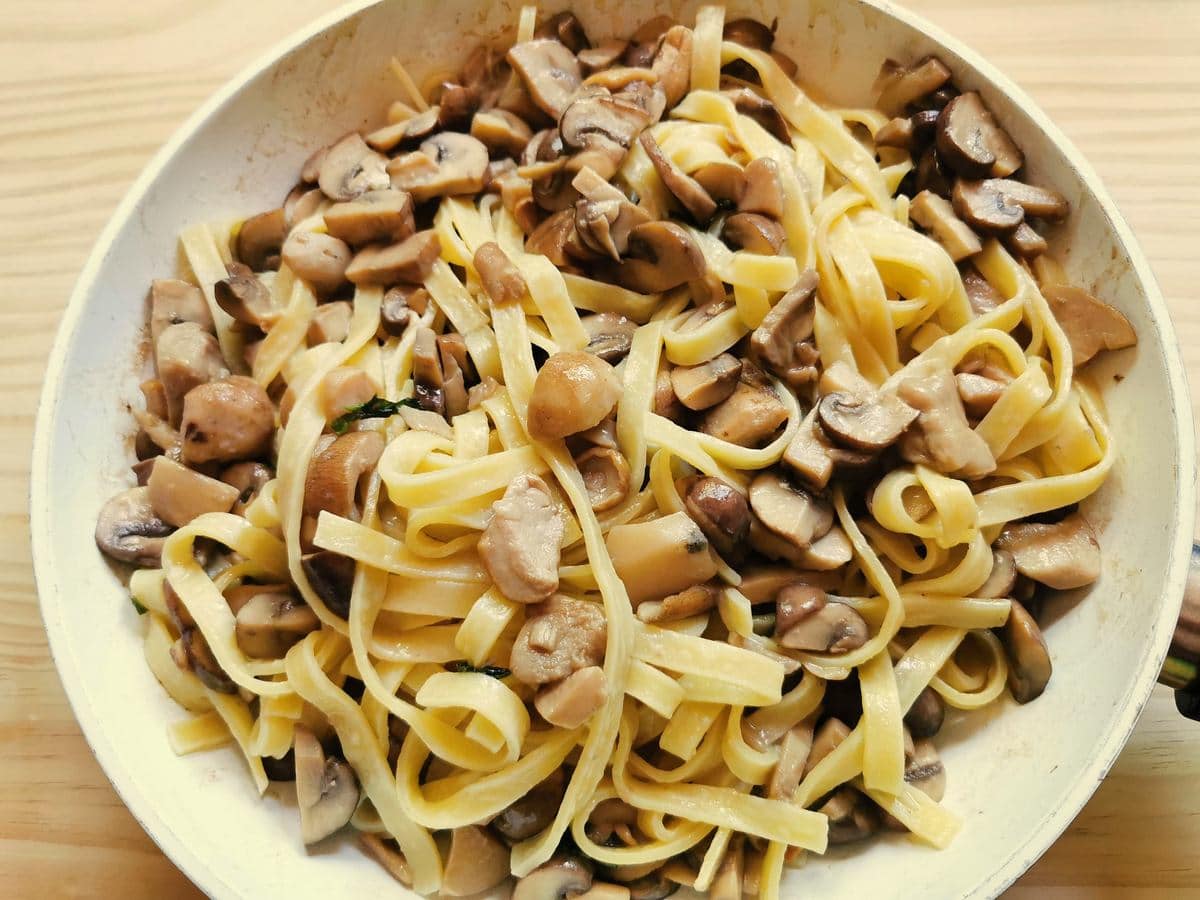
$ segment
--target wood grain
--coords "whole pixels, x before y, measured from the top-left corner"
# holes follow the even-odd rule
[[[22,4],[7,0],[0,35],[0,375],[4,401],[0,411],[0,860],[0,897],[198,897],[198,893],[150,841],[108,785],[79,733],[49,657],[36,603],[28,545],[27,482],[33,415],[55,326],[86,254],[115,205],[150,155],[208,94],[258,53],[334,4],[314,0],[145,0],[137,5],[109,0],[51,0]],[[911,0],[909,5],[982,52],[1025,87],[1093,161],[1144,245],[1172,309],[1190,372],[1200,379],[1200,306],[1195,305],[1196,251],[1200,238],[1200,4],[1187,0],[1057,0]],[[1177,717],[1169,693],[1159,689],[1118,764],[1074,825],[1010,893],[1010,897],[1200,897],[1200,730]]]

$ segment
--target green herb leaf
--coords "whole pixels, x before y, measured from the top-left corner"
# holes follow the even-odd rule
[[[465,660],[459,660],[446,663],[446,670],[457,673],[464,672],[480,673],[496,679],[503,679],[508,677],[512,674],[510,669],[502,667],[490,665],[485,665],[481,667],[476,667]]]
[[[148,609],[138,601],[135,597],[131,597],[131,602],[135,610],[139,616],[147,613]]]
[[[412,397],[393,402],[376,396],[361,405],[349,408],[345,413],[333,420],[331,424],[332,431],[336,434],[343,434],[354,421],[372,418],[387,418],[399,413],[400,409],[405,407],[418,408],[418,404]]]

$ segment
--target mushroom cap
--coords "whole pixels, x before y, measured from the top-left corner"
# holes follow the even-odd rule
[[[495,304],[515,303],[519,302],[528,295],[529,289],[524,277],[497,243],[490,241],[482,244],[475,252],[473,262],[485,292]]]
[[[561,803],[565,787],[565,777],[561,768],[555,770],[550,776],[535,786],[522,797],[500,812],[490,825],[510,842],[517,842],[529,838],[545,829],[553,820]]]
[[[872,391],[868,394],[854,394],[839,392],[827,393],[818,404],[818,418],[824,431],[838,443],[856,450],[878,452],[893,444],[916,419],[919,413],[892,394]]]
[[[165,521],[177,527],[183,527],[199,516],[211,512],[228,512],[238,500],[239,491],[233,486],[186,467],[166,456],[157,456],[154,461],[147,483],[150,501],[156,513]]]
[[[937,121],[936,147],[942,162],[959,174],[967,178],[978,178],[987,176],[1006,177],[1019,169],[1023,163],[1023,157],[1019,148],[997,123],[977,92],[971,91],[953,98],[942,110]]]
[[[783,226],[775,220],[756,213],[741,212],[728,216],[721,231],[723,239],[734,248],[761,255],[776,255],[782,247],[785,237]]]
[[[538,372],[529,401],[528,414],[528,428],[531,436],[538,440],[552,440],[564,438],[595,426],[608,417],[620,396],[621,382],[611,366],[598,357],[585,351],[561,351],[549,357]]]
[[[628,256],[616,269],[617,279],[622,286],[640,293],[661,293],[698,278],[705,274],[706,264],[703,253],[685,229],[676,223],[664,221],[654,221],[635,226],[630,233]]]
[[[728,205],[737,205],[746,188],[745,177],[742,167],[731,161],[715,161],[703,165],[692,173],[692,177],[706,190],[708,194],[720,203]]]
[[[306,845],[316,843],[332,834],[348,823],[358,805],[360,797],[358,782],[352,769],[345,761],[335,758],[327,759],[316,737],[304,725],[296,725],[294,742],[296,791],[301,823],[301,835]]]
[[[681,25],[672,25],[663,35],[651,64],[651,69],[657,77],[657,83],[663,90],[667,107],[675,107],[689,91],[693,46],[693,34],[691,29]]]
[[[1052,665],[1045,640],[1034,618],[1019,601],[1013,599],[1008,621],[1003,628],[997,630],[997,634],[1004,646],[1009,663],[1008,685],[1015,700],[1022,704],[1032,701],[1044,692],[1052,673]]]
[[[419,284],[428,277],[441,253],[441,246],[435,230],[429,229],[413,234],[401,242],[389,245],[371,245],[359,251],[344,272],[346,279],[357,285],[391,285],[399,282]]]
[[[281,248],[287,233],[287,218],[283,207],[257,214],[245,220],[238,231],[235,247],[237,258],[252,270],[258,272],[277,269],[279,265]]]
[[[932,687],[926,687],[921,692],[904,717],[904,723],[914,737],[919,739],[931,737],[939,731],[943,723],[945,715],[945,705],[940,696]]]
[[[451,832],[450,847],[445,863],[440,891],[442,895],[453,897],[469,896],[489,890],[503,882],[509,875],[509,849],[484,827],[469,825],[456,828]]]
[[[289,592],[275,591],[261,591],[248,598],[236,613],[236,639],[240,648],[248,657],[263,659],[281,659],[291,647],[309,633],[320,627],[320,621],[309,607]]]
[[[346,518],[357,518],[356,494],[360,478],[373,469],[383,451],[384,441],[374,430],[344,433],[313,458],[309,465],[304,491],[304,514],[316,517],[322,510]]]
[[[581,316],[581,322],[589,339],[586,350],[613,366],[626,356],[630,351],[633,337],[639,326],[627,317],[614,313],[604,312]]]
[[[621,503],[628,495],[630,487],[630,467],[623,454],[614,449],[602,447],[592,447],[576,459],[576,464],[584,483],[590,504],[594,512],[602,512],[611,509]]]
[[[608,695],[606,678],[603,669],[598,666],[588,666],[577,670],[560,681],[540,689],[535,698],[535,707],[545,721],[557,727],[571,729],[580,727],[606,702]]]
[[[217,303],[225,312],[239,322],[260,328],[274,318],[274,305],[270,292],[247,265],[235,262],[227,266],[227,278],[220,280],[213,285],[214,296]]]
[[[805,549],[831,529],[833,522],[833,514],[829,506],[804,489],[793,485],[778,473],[769,471],[758,475],[751,483],[748,496],[751,509],[767,529],[799,549]]]
[[[1102,350],[1114,350],[1134,346],[1137,342],[1137,335],[1129,321],[1119,310],[1101,301],[1082,289],[1064,285],[1056,285],[1045,288],[1044,295],[1057,321],[1065,333],[1071,346],[1074,366],[1083,366]]]
[[[417,151],[392,159],[387,166],[393,188],[409,192],[416,201],[421,202],[439,196],[475,193],[482,190],[489,160],[487,147],[475,137],[460,132],[441,132],[426,139]]]
[[[386,158],[369,147],[360,134],[351,132],[329,147],[320,163],[317,181],[321,191],[334,201],[350,201],[369,190],[387,188],[390,181],[385,170]]]
[[[283,261],[299,277],[308,282],[316,293],[323,296],[334,293],[345,281],[346,270],[352,259],[352,252],[345,242],[331,235],[314,232],[293,231],[284,242],[281,253]]]
[[[768,157],[758,157],[748,163],[742,173],[742,188],[735,200],[740,212],[760,214],[775,219],[780,219],[783,214],[783,195],[777,163]]]
[[[574,149],[583,149],[597,146],[597,141],[606,140],[621,151],[615,160],[617,164],[636,138],[653,120],[651,113],[626,93],[614,95],[605,88],[594,86],[579,92],[563,112],[559,120],[559,131],[564,145]],[[615,162],[609,175],[616,172]]]
[[[412,196],[406,192],[388,188],[366,191],[352,201],[334,204],[324,214],[324,220],[329,234],[355,247],[374,242],[394,243],[405,240],[414,233],[415,227]]]
[[[531,607],[529,616],[519,632],[513,646],[510,665],[514,677],[529,685],[541,685],[558,681],[585,667],[598,665],[603,661],[607,639],[607,623],[602,606],[556,594],[543,603]]]
[[[185,281],[174,279],[157,279],[151,282],[150,297],[150,317],[149,322],[152,341],[156,343],[163,331],[172,325],[191,321],[210,333],[214,330],[213,318],[204,295],[198,287]]]
[[[98,514],[95,535],[97,546],[106,554],[115,559],[146,567],[155,567],[161,564],[161,551],[165,539],[174,529],[154,512],[148,487],[135,487],[119,493],[106,502]]]
[[[746,497],[719,478],[709,476],[697,477],[688,485],[684,499],[685,508],[715,549],[723,558],[736,562],[744,552],[743,544],[748,537],[750,525],[750,510]]]
[[[570,49],[555,39],[539,38],[512,45],[505,57],[521,80],[530,96],[540,109],[553,118],[559,119],[582,83],[582,76],[578,61]]]
[[[1053,524],[1026,522],[1009,524],[996,541],[996,548],[1011,553],[1017,572],[1057,590],[1066,590],[1081,587],[1094,582],[1100,573],[1102,561],[1099,546],[1094,532],[1084,517],[1076,512]]]
[[[591,888],[593,879],[591,871],[583,862],[573,857],[558,856],[518,880],[512,894],[512,900],[564,900],[568,897],[584,893]]]
[[[644,130],[639,137],[639,141],[663,183],[695,221],[702,225],[707,224],[717,210],[716,202],[697,181],[683,172],[661,149],[650,130]]]
[[[179,423],[185,395],[196,386],[226,376],[228,372],[218,342],[214,335],[195,322],[183,322],[166,326],[155,343],[156,368],[165,393],[170,423]]]
[[[1001,190],[996,179],[974,181],[960,178],[954,185],[952,195],[954,211],[970,226],[989,233],[1007,233],[1018,227],[1024,219],[1024,209]]]
[[[726,400],[736,388],[742,369],[742,362],[729,353],[723,353],[710,360],[694,366],[677,366],[672,369],[670,375],[673,389],[680,402],[690,410],[699,411],[707,409]]]
[[[329,610],[343,619],[348,618],[356,566],[354,559],[332,551],[321,550],[301,556],[301,566],[313,590]]]

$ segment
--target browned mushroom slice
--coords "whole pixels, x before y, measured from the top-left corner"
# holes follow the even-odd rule
[[[913,199],[909,210],[911,218],[938,241],[954,261],[958,262],[981,251],[983,246],[973,231],[955,215],[952,205],[944,198],[926,190],[921,192]]]
[[[615,65],[620,61],[628,45],[627,41],[617,38],[609,38],[592,47],[578,51],[576,55],[583,71],[589,73],[605,69]]]
[[[814,731],[811,723],[800,723],[789,730],[780,746],[779,758],[768,781],[767,796],[772,799],[790,800],[795,793],[803,774],[813,743]]]
[[[153,510],[148,487],[135,487],[116,495],[104,504],[97,518],[95,538],[98,547],[111,558],[145,567],[160,566],[162,546],[166,538],[174,529]]]
[[[704,256],[695,242],[683,227],[671,222],[656,221],[639,225],[631,231],[627,258],[616,267],[617,279],[623,287],[642,293],[661,293],[703,276],[706,268]]]
[[[307,187],[301,184],[296,186],[285,199],[283,207],[285,222],[285,229],[289,230],[299,223],[315,215],[327,200],[319,189]]]
[[[1005,392],[1007,384],[979,374],[969,373],[957,373],[955,377],[959,396],[967,413],[977,418],[985,416]]]
[[[244,221],[238,231],[235,243],[235,251],[238,259],[254,271],[259,272],[278,269],[280,261],[280,251],[287,232],[287,220],[283,208],[277,208],[251,217]]]
[[[892,445],[917,418],[918,412],[891,393],[872,392],[861,394],[834,392],[826,394],[818,405],[818,419],[825,432],[836,442],[852,449],[875,453]]]
[[[723,29],[723,39],[735,43],[757,50],[768,51],[772,49],[775,37],[775,29],[751,18],[737,18],[725,23]]]
[[[430,328],[421,325],[415,333],[413,348],[413,365],[414,395],[421,409],[432,411],[443,416],[446,411],[446,404],[443,373],[436,337]]]
[[[945,705],[940,696],[932,687],[923,689],[904,717],[904,723],[914,738],[921,739],[932,737],[941,729],[945,715]]]
[[[1023,209],[1026,215],[1056,221],[1063,219],[1069,211],[1069,203],[1063,195],[1051,189],[1030,185],[1009,178],[993,178],[985,181],[990,188],[999,191],[1009,203],[1015,203]]]
[[[979,181],[960,179],[955,184],[952,192],[953,210],[971,227],[990,233],[1002,234],[1013,231],[1023,222],[1025,213],[1021,205],[1011,199],[1000,187],[1000,179],[990,179]]]
[[[390,189],[367,191],[353,201],[335,204],[325,212],[324,217],[328,233],[352,246],[358,246],[374,242],[398,242],[410,237],[415,231],[412,197],[406,192]]]
[[[541,38],[516,44],[507,52],[506,59],[520,77],[533,100],[544,112],[556,119],[560,118],[583,81],[579,64],[572,51],[557,40]]]
[[[235,487],[239,492],[238,500],[232,511],[239,515],[243,514],[246,506],[256,498],[261,490],[274,476],[273,470],[267,465],[257,462],[240,462],[227,467],[220,473],[220,480]]]
[[[1127,318],[1116,308],[1103,302],[1082,289],[1065,285],[1055,285],[1045,288],[1043,293],[1058,323],[1064,331],[1071,346],[1075,367],[1083,366],[1102,350],[1115,350],[1133,346],[1137,343],[1136,333]]]
[[[787,419],[787,409],[777,395],[772,384],[762,371],[750,361],[744,361],[737,386],[729,398],[706,412],[698,427],[701,432],[741,446],[756,447],[772,436]]]
[[[323,376],[318,388],[323,410],[327,419],[334,419],[353,407],[361,406],[380,393],[381,388],[367,371],[354,367],[345,366],[335,368]]]
[[[215,461],[228,462],[264,455],[269,448],[275,425],[275,411],[269,397],[260,385],[252,379],[244,376],[232,376],[225,380],[211,382],[192,388],[184,398],[181,422],[182,459],[189,464],[200,464]]]
[[[306,479],[304,497],[304,514],[315,517],[322,511],[328,511],[335,515],[358,520],[357,492],[360,479],[372,470],[383,450],[384,441],[377,432],[361,431],[341,435],[310,462]]]
[[[953,176],[942,165],[934,148],[930,146],[924,150],[917,163],[915,185],[917,191],[928,190],[936,194],[947,198],[951,197],[953,186]]]
[[[217,662],[203,634],[197,628],[184,628],[181,633],[180,637],[170,649],[171,658],[181,670],[192,672],[204,686],[214,691],[227,694],[237,694],[237,686],[228,676]]]
[[[1008,685],[1015,700],[1022,704],[1030,702],[1038,697],[1044,692],[1052,673],[1052,665],[1044,637],[1035,620],[1020,602],[1013,600],[1008,620],[1004,627],[997,630],[997,634],[1004,646],[1009,663]]]
[[[360,250],[345,271],[345,278],[357,285],[385,285],[397,282],[421,283],[428,277],[441,252],[440,242],[435,231],[431,229],[416,233],[399,243],[388,246],[374,245]]]
[[[628,496],[630,485],[630,468],[623,454],[614,449],[603,447],[592,447],[577,458],[576,463],[584,483],[591,507],[596,512],[603,512],[616,506]]]
[[[977,315],[990,311],[1003,302],[1004,298],[1000,295],[998,291],[971,266],[967,266],[962,275],[963,286],[972,309]]]
[[[590,167],[583,167],[572,181],[572,186],[582,197],[575,204],[575,224],[580,240],[593,251],[605,254],[618,261],[628,248],[629,235],[634,227],[647,222],[652,218],[646,210],[630,202],[620,190],[606,181]]]
[[[156,343],[163,332],[172,325],[188,322],[198,325],[205,331],[212,332],[214,328],[212,315],[201,289],[187,282],[174,279],[157,279],[151,282],[150,297],[150,331],[152,341]]]
[[[829,844],[834,845],[841,845],[864,840],[879,830],[880,825],[878,812],[859,792],[850,787],[841,787],[817,811],[826,816],[829,823]]]
[[[502,883],[509,875],[510,850],[486,828],[474,825],[453,828],[450,839],[450,847],[446,857],[440,892],[443,896],[456,897],[471,896],[491,889]]]
[[[1007,238],[1006,245],[1014,254],[1025,259],[1032,259],[1046,252],[1049,247],[1047,240],[1032,227],[1026,220],[1020,224]]]
[[[686,411],[675,394],[668,369],[664,367],[659,370],[656,376],[655,387],[652,404],[652,410],[655,414],[676,422],[680,421],[684,416]]]
[[[537,475],[522,475],[514,479],[507,488],[503,497],[492,505],[492,517],[478,542],[478,550],[485,567],[498,588],[509,601],[528,604],[540,602],[550,596],[558,587],[558,567],[564,524],[549,488]]]
[[[539,690],[534,701],[535,708],[546,722],[559,728],[574,729],[580,727],[606,702],[608,695],[607,684],[603,669],[598,666],[588,666],[577,670],[560,681]]]
[[[690,85],[691,62],[693,50],[693,35],[691,29],[681,25],[673,25],[664,34],[652,61],[651,68],[658,79],[658,84],[663,90],[668,108],[676,106],[687,93]]]
[[[703,533],[687,514],[678,512],[648,522],[615,526],[609,531],[606,542],[614,566],[626,588],[635,610],[643,601],[656,600],[708,581],[716,574],[716,565],[708,551],[709,545]]]
[[[806,270],[800,276],[795,286],[779,300],[751,335],[751,353],[758,363],[779,377],[792,388],[796,389],[815,380],[817,376],[817,364],[819,357],[812,339],[815,316],[815,293],[817,285],[817,276],[814,270]]]
[[[470,134],[481,142],[494,154],[511,156],[517,159],[528,144],[533,134],[527,123],[515,114],[501,109],[478,111],[471,120]]]
[[[557,682],[586,667],[600,665],[604,659],[607,637],[607,625],[602,606],[598,604],[574,599],[558,594],[554,594],[543,602],[530,607],[529,615],[517,636],[513,646],[510,665],[514,677],[527,684],[537,686]]]
[[[301,559],[301,564],[313,590],[332,612],[342,618],[348,618],[356,566],[355,560],[335,552],[322,550],[304,555]]]
[[[746,190],[746,180],[741,167],[732,162],[711,162],[701,166],[691,176],[720,204],[727,206],[736,206]],[[762,210],[744,210],[760,212]]]
[[[765,472],[760,474],[751,482],[748,498],[751,509],[765,527],[799,549],[804,549],[828,532],[833,524],[833,513],[830,507],[804,489],[794,486],[776,472]]]
[[[681,403],[687,408],[695,411],[704,410],[724,401],[733,393],[741,373],[742,363],[729,353],[723,353],[713,359],[695,366],[676,366],[671,372],[672,386]]]
[[[639,141],[664,184],[696,221],[702,225],[707,223],[716,211],[716,203],[698,183],[675,165],[662,150],[649,130],[641,132]]]
[[[238,322],[260,328],[269,323],[273,317],[274,307],[270,292],[249,267],[241,263],[235,262],[227,266],[227,277],[213,284],[214,295],[217,303],[224,311]]]
[[[593,878],[591,870],[580,861],[572,857],[560,855],[517,880],[512,895],[512,900],[565,900],[582,894],[592,888]]]
[[[762,157],[752,160],[745,168],[743,174],[743,188],[736,201],[740,212],[756,213],[776,219],[783,216],[783,197],[777,163],[769,158]]]
[[[239,492],[235,487],[190,469],[165,456],[155,458],[147,484],[150,502],[156,514],[164,521],[177,527],[185,526],[198,516],[211,512],[228,512],[238,500]]]
[[[425,140],[417,151],[392,159],[387,166],[393,188],[409,192],[415,201],[420,202],[439,196],[476,193],[482,189],[488,164],[488,152],[484,144],[472,136],[456,132],[442,132]]]
[[[297,725],[294,742],[297,805],[300,813],[302,839],[306,845],[319,842],[347,824],[358,805],[360,797],[358,782],[351,767],[344,761],[335,757],[326,758],[324,751],[314,735],[305,726]]]
[[[475,252],[473,262],[485,292],[493,302],[499,305],[519,302],[528,295],[528,286],[519,271],[496,242],[485,242]]]
[[[170,423],[177,424],[182,416],[184,396],[195,387],[228,374],[216,338],[196,322],[182,322],[165,328],[155,343],[157,371],[165,393]]]
[[[732,248],[763,255],[777,255],[785,239],[784,229],[780,223],[763,215],[751,213],[738,213],[727,217],[722,230],[722,237]]]
[[[330,235],[313,232],[292,232],[284,243],[282,250],[282,260],[299,277],[310,284],[314,291],[321,296],[332,294],[345,283],[347,268],[352,258],[352,252],[345,242]]]
[[[586,151],[575,170],[581,169],[583,165],[590,165],[604,178],[611,178],[633,141],[654,119],[650,112],[637,102],[637,95],[625,92],[615,95],[600,87],[591,87],[580,92],[570,104],[558,122],[561,138],[566,147]]]
[[[386,158],[370,148],[358,133],[352,132],[329,147],[320,165],[317,181],[321,191],[334,201],[346,201],[351,200],[369,190],[388,188],[389,179],[385,170]]]
[[[727,483],[715,477],[699,477],[687,484],[684,500],[685,508],[718,553],[725,559],[737,563],[745,552],[744,543],[748,536],[750,525],[750,512],[746,498]]]
[[[554,440],[564,438],[597,425],[609,415],[620,396],[621,382],[612,367],[598,357],[585,351],[562,351],[551,356],[538,372],[529,401],[527,426],[531,436],[538,440]]]
[[[239,648],[249,657],[259,659],[282,659],[289,649],[306,635],[320,627],[320,620],[308,606],[288,592],[278,591],[259,591],[248,599],[236,612],[236,638]]]
[[[637,608],[637,616],[642,622],[657,623],[675,621],[703,613],[717,606],[719,595],[718,589],[708,584],[698,584],[677,593],[668,595],[660,601],[649,601],[641,603]]]
[[[874,136],[875,147],[893,147],[907,150],[912,148],[914,141],[914,124],[911,117],[902,117],[898,116],[890,120],[878,129]]]
[[[737,112],[750,117],[778,140],[790,146],[791,136],[788,123],[774,103],[752,90],[744,87],[723,92],[733,100]]]
[[[1023,156],[1019,148],[998,124],[977,92],[972,91],[957,96],[946,105],[938,119],[936,146],[942,161],[958,174],[968,178],[977,178],[989,175],[1004,178],[1017,171],[1023,163]]]
[[[565,786],[565,780],[562,769],[557,769],[548,778],[536,785],[521,798],[498,814],[490,825],[508,841],[517,842],[533,836],[543,830],[552,822],[561,802]]]
[[[957,389],[957,383],[949,369],[939,368],[906,379],[899,385],[898,394],[901,399],[920,413],[915,426],[906,433],[900,442],[901,455],[910,462],[929,464],[941,472],[965,478],[979,478],[995,470],[996,462],[986,441],[970,428]]]
[[[887,115],[893,116],[901,114],[910,103],[939,89],[949,81],[952,73],[939,59],[930,56],[909,67],[901,66],[893,60],[886,60],[876,83],[879,94],[876,106]]]
[[[560,268],[568,265],[566,250],[568,242],[576,237],[575,215],[574,210],[564,209],[550,216],[543,221],[529,234],[525,247],[527,253],[541,255]]]
[[[618,363],[629,353],[634,335],[638,327],[636,323],[626,317],[613,313],[598,313],[581,317],[581,322],[589,340],[585,349],[611,365]]]
[[[1085,586],[1096,580],[1101,570],[1101,554],[1094,532],[1086,520],[1077,512],[1054,524],[1020,523],[1008,525],[997,540],[997,548],[1011,552],[1018,572],[1052,588],[1062,590]]]
[[[846,653],[861,647],[870,637],[868,626],[859,614],[844,603],[829,601],[794,623],[779,639],[782,646],[803,651],[836,654]]]

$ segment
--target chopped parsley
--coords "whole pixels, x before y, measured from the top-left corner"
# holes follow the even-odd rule
[[[131,602],[135,610],[139,616],[147,613],[148,609],[137,600],[136,597],[131,597]]]
[[[350,408],[331,423],[332,432],[339,435],[345,433],[351,423],[358,420],[373,418],[387,418],[397,414],[403,407],[418,408],[418,402],[410,397],[394,402],[375,396],[363,404]]]
[[[512,674],[510,669],[502,667],[490,665],[485,665],[481,667],[476,667],[465,660],[458,660],[445,664],[448,671],[457,673],[464,672],[474,672],[481,673],[496,679],[503,679],[508,677]]]

